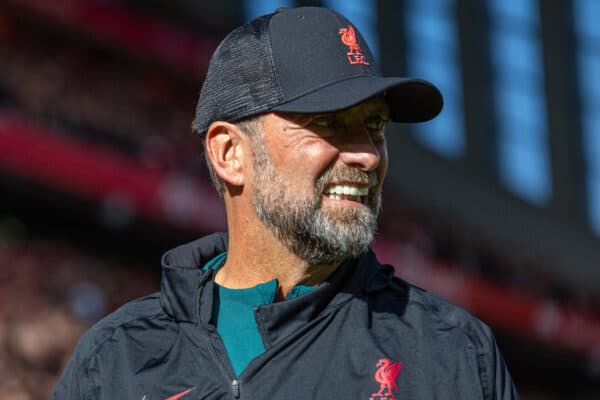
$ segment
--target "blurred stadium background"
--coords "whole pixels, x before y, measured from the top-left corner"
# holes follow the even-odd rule
[[[211,189],[197,139],[189,132],[196,99],[212,51],[231,27],[281,6],[324,5],[346,14],[365,34],[385,74],[409,74],[429,79],[441,87],[447,103],[439,119],[426,124],[389,127],[388,135],[391,167],[385,190],[381,230],[375,245],[382,261],[394,264],[400,276],[467,308],[493,327],[523,399],[600,399],[600,23],[600,1],[484,0],[321,1],[73,0],[0,0],[0,399],[18,400],[47,399],[80,334],[92,323],[125,302],[158,289],[160,253],[175,245],[225,227],[223,208]]]

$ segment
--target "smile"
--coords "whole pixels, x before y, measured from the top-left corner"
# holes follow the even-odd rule
[[[365,186],[359,186],[344,184],[336,184],[328,187],[324,192],[327,197],[334,200],[347,200],[356,202],[365,203],[369,192],[369,188]]]

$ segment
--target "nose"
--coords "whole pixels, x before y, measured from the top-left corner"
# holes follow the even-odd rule
[[[375,170],[380,165],[382,148],[383,144],[375,143],[369,134],[366,129],[355,129],[347,134],[343,143],[340,147],[340,159],[347,165],[367,172]]]

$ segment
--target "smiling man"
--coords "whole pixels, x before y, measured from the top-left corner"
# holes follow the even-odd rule
[[[369,247],[375,233],[388,157],[384,129],[387,122],[421,122],[435,117],[443,107],[440,93],[430,82],[409,78],[384,78],[377,74],[373,57],[359,32],[342,16],[330,10],[311,7],[281,10],[254,20],[229,34],[214,53],[197,107],[193,127],[202,138],[212,180],[226,207],[228,234],[214,234],[165,253],[161,292],[132,302],[95,325],[82,339],[55,392],[54,399],[327,399],[334,398],[374,400],[411,399],[518,399],[517,394],[489,328],[466,312],[393,276],[393,268],[380,265]]]
[[[357,257],[366,252],[375,232],[381,189],[387,166],[384,125],[389,118],[388,108],[382,97],[375,97],[344,110],[319,114],[306,114],[269,112],[247,120],[243,125],[219,121],[211,123],[206,134],[207,154],[215,176],[229,189],[222,192],[228,213],[229,241],[241,244],[230,247],[225,265],[216,272],[216,282],[226,287],[241,288],[249,287],[275,278],[278,282],[278,298],[283,299],[296,284],[310,282],[319,283],[335,270],[343,260]]]

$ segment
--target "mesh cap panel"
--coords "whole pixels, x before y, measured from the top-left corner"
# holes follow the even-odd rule
[[[282,95],[277,78],[273,73],[268,26],[273,13],[254,20],[234,30],[226,37],[213,54],[196,109],[195,127],[199,134],[205,133],[211,123],[216,120],[235,121],[265,111],[281,101]]]

